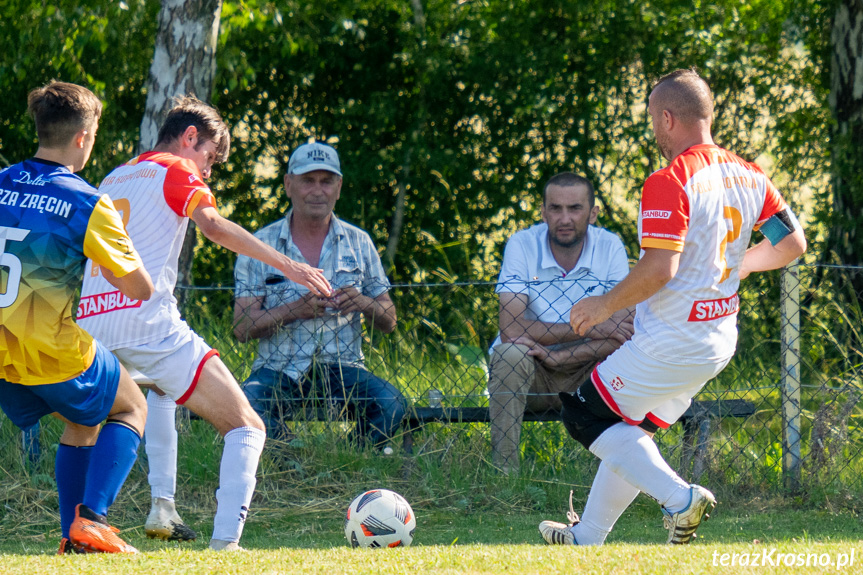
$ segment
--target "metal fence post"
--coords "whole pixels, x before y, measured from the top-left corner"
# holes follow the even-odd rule
[[[798,261],[796,260],[781,270],[781,388],[783,419],[783,472],[786,489],[792,492],[799,491],[801,476],[801,443],[800,422],[801,418],[800,343],[800,282]]]

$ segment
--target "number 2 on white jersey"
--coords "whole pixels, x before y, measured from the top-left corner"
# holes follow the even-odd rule
[[[723,269],[723,273],[719,283],[721,283],[728,279],[733,268],[727,267],[726,254],[727,244],[738,239],[740,235],[742,226],[742,216],[739,210],[731,206],[723,206],[723,214],[724,218],[731,221],[732,225],[731,229],[727,231],[725,238],[721,242],[719,247],[720,263]]]

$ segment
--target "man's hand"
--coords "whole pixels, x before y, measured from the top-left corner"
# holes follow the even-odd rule
[[[630,339],[634,332],[634,309],[628,308],[615,313],[607,320],[598,324],[587,331],[586,336],[593,340],[610,339],[616,341],[621,345]]]
[[[358,312],[359,313],[366,313],[374,303],[373,299],[362,294],[356,287],[351,286],[349,287],[341,288],[334,291],[332,296],[325,300],[327,306],[342,313]]]
[[[530,348],[527,355],[535,358],[546,367],[553,368],[561,366],[561,364],[555,354],[550,350],[544,346],[537,343],[534,343]]]
[[[286,258],[287,262],[284,266],[279,268],[289,280],[307,287],[314,295],[325,298],[330,297],[333,292],[332,288],[328,281],[323,274],[323,270],[314,268],[307,264],[299,262]]]
[[[552,350],[545,346],[526,338],[520,338],[513,342],[528,347],[527,355],[535,358],[546,367],[557,368],[602,360],[619,348],[622,344],[613,339],[592,340],[572,345],[565,346],[560,349]]]
[[[511,343],[525,346],[529,348],[527,354],[527,355],[535,358],[541,363],[549,367],[559,367],[561,364],[551,350],[528,337],[522,336],[512,341]]]
[[[311,319],[324,316],[330,301],[326,298],[320,297],[311,292],[306,294],[296,302],[300,304],[292,310],[294,314],[298,319]]]
[[[594,296],[585,298],[577,302],[572,308],[570,314],[570,324],[574,332],[578,335],[586,337],[591,328],[606,321],[611,317],[613,310],[606,304],[607,298],[604,296]]]
[[[508,342],[514,344],[523,345],[530,348],[538,344],[537,342],[531,338],[527,336],[520,336]]]

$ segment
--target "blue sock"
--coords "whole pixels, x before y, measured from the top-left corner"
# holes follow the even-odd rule
[[[59,505],[62,537],[69,538],[69,528],[74,519],[76,506],[83,501],[88,467],[94,447],[93,446],[81,447],[60,444],[55,458],[55,477],[59,498]]]
[[[112,505],[137,458],[137,452],[141,439],[138,433],[123,423],[108,421],[101,430],[91,458],[91,464],[88,469],[86,486],[83,503],[97,514],[106,516],[108,508]]]

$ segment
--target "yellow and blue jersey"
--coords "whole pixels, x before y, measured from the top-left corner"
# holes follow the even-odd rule
[[[12,383],[35,385],[57,383],[76,377],[88,369],[95,355],[95,345],[92,337],[74,322],[75,300],[82,281],[85,264],[88,258],[121,277],[140,267],[142,263],[125,231],[121,217],[109,199],[61,164],[33,158],[0,171],[0,378]]]

